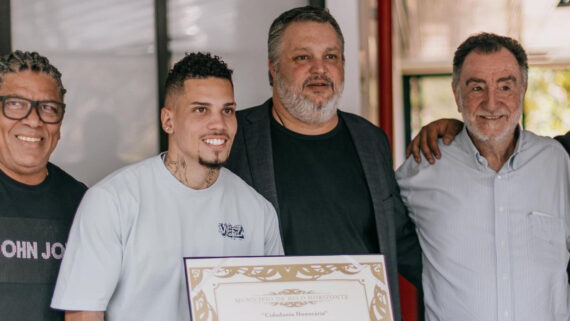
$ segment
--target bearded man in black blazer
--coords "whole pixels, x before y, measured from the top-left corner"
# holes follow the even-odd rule
[[[326,9],[303,7],[290,10],[280,15],[271,26],[268,40],[269,76],[274,94],[264,104],[237,112],[238,130],[226,167],[241,177],[274,205],[278,213],[284,248],[287,255],[315,255],[381,253],[385,256],[395,319],[400,320],[398,285],[398,271],[418,287],[421,283],[421,253],[414,227],[406,214],[394,176],[390,146],[386,134],[380,129],[361,117],[337,110],[344,83],[344,40],[338,24]]]

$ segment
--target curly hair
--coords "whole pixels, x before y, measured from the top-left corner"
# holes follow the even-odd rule
[[[511,52],[517,61],[521,71],[523,85],[527,84],[528,74],[528,59],[525,51],[519,42],[511,38],[490,33],[482,33],[473,35],[466,39],[457,49],[454,55],[453,64],[453,78],[452,83],[454,88],[458,85],[460,72],[467,55],[473,51],[486,54],[497,52],[504,48]]]
[[[48,75],[56,81],[62,100],[67,90],[63,86],[61,78],[61,74],[57,68],[51,64],[47,58],[36,52],[24,52],[17,50],[6,55],[0,56],[0,87],[4,76],[8,74],[29,70],[33,72],[44,73]]]
[[[233,87],[232,75],[233,71],[229,69],[226,63],[218,56],[213,56],[209,53],[195,52],[197,53],[186,53],[185,57],[176,63],[169,72],[167,77],[165,86],[167,95],[171,90],[180,90],[184,85],[185,80],[190,79],[203,79],[209,77],[215,77],[229,80]]]

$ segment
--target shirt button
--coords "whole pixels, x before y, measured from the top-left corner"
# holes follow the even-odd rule
[[[501,247],[504,248],[505,248],[506,242],[505,241],[501,241]]]
[[[504,316],[507,317],[509,316],[509,313],[506,309],[504,312]]]
[[[504,274],[503,274],[502,278],[503,280],[507,280],[508,279],[508,275],[506,273]]]
[[[504,212],[504,207],[499,207],[499,210],[501,213]]]
[[[499,180],[503,178],[501,177],[503,176],[499,175],[497,177]]]

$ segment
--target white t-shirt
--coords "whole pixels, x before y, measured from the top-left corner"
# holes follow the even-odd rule
[[[180,183],[166,168],[160,156],[156,156],[116,171],[88,190],[81,203],[70,232],[66,251],[61,267],[51,306],[55,309],[85,311],[106,311],[106,321],[151,320],[190,320],[183,264],[183,257],[208,257],[283,255],[276,213],[272,205],[237,176],[223,167],[214,185],[202,190],[194,190]]]

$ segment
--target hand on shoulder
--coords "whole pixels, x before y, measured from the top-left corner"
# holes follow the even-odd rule
[[[443,143],[449,145],[460,131],[463,127],[463,122],[456,119],[440,119],[430,123],[422,128],[416,137],[411,142],[407,148],[406,153],[406,158],[412,155],[417,163],[421,162],[420,150],[422,152],[430,164],[435,164],[435,158],[440,159],[441,155],[438,144],[438,139],[442,137]]]

